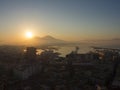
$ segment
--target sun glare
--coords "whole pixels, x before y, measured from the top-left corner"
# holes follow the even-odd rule
[[[32,38],[33,37],[33,33],[29,31],[27,32],[26,33],[26,37],[28,38]]]

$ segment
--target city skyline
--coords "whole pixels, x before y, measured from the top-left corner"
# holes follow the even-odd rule
[[[120,38],[119,33],[120,35],[120,17],[119,19],[120,13],[120,5],[119,7],[120,1],[118,0],[98,0],[100,1],[92,0],[59,0],[19,0],[0,0],[0,40],[3,41],[20,41],[26,39],[24,35],[26,31],[30,31],[33,32],[34,36],[37,36],[42,37],[48,35],[54,36],[64,40],[72,41],[79,40],[94,40],[101,39],[103,40],[115,38]]]

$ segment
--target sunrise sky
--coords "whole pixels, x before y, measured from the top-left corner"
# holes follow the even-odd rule
[[[24,35],[26,31],[30,31],[34,33],[34,36],[38,36],[42,37],[46,35],[50,35],[64,40],[74,40],[101,39],[105,39],[120,38],[120,0],[0,0],[0,41],[21,40],[26,38]]]

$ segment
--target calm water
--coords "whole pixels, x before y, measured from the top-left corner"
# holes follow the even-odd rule
[[[61,48],[57,51],[60,52],[62,56],[65,56],[67,54],[72,53],[70,52],[75,51],[75,47],[77,46],[62,46],[64,47],[59,47]],[[89,47],[91,46],[85,46],[79,45],[79,51],[77,52],[82,53],[86,53],[92,50],[93,49]]]
[[[67,54],[72,53],[70,52],[75,51],[77,45],[78,48],[79,46],[79,50],[78,53],[86,53],[90,51],[93,51],[93,48],[90,47],[93,46],[103,47],[110,48],[115,48],[120,49],[120,44],[116,43],[108,43],[108,41],[105,45],[105,41],[103,45],[103,41],[101,45],[101,42],[100,42],[96,44],[95,43],[93,44],[94,43],[90,44],[89,43],[79,44],[69,45],[59,46],[54,46],[58,48],[58,50],[55,50],[60,53],[61,53],[61,56],[65,56]],[[38,54],[39,54],[43,51],[41,49],[38,49]]]
[[[78,53],[85,53],[90,51],[93,50],[90,46],[87,45],[69,45],[65,46],[57,46],[58,50],[55,51],[61,53],[61,56],[65,56],[67,54],[72,53],[70,52],[75,51],[76,47],[76,46],[79,47]],[[36,50],[38,51],[38,55],[39,54],[43,51],[40,49]]]

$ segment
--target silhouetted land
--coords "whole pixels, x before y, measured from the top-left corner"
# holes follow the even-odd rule
[[[68,53],[65,57],[61,57],[59,52],[55,52],[55,48],[44,48],[41,53],[42,54],[36,54],[37,50],[38,49],[34,47],[16,46],[0,46],[0,90],[63,90],[113,90],[120,90],[120,64],[119,66],[120,60],[120,50],[118,49],[102,48],[94,47],[94,51],[82,54],[78,52],[80,47],[76,47],[74,51],[71,51],[71,53]]]

